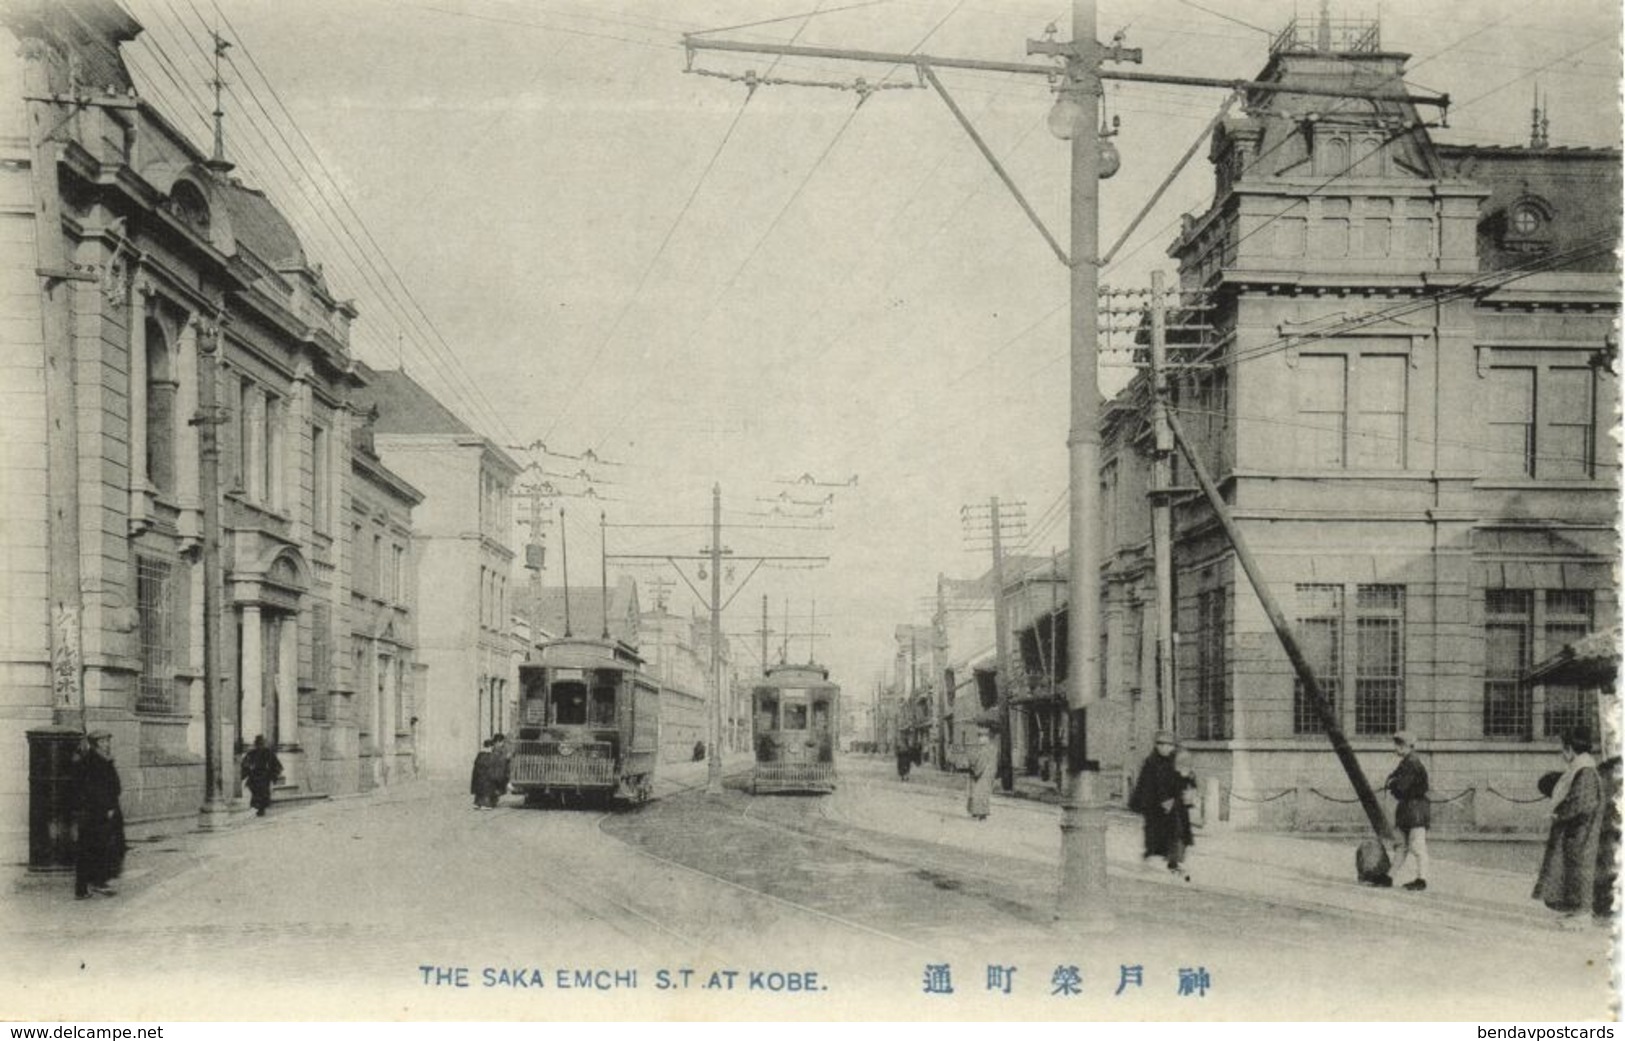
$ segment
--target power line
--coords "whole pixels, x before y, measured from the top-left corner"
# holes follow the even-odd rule
[[[474,400],[480,403],[506,440],[517,440],[475,380],[468,374],[445,338],[437,328],[369,229],[304,131],[293,118],[291,112],[234,25],[219,7],[218,0],[210,0],[265,86],[290,127],[309,152],[325,176],[334,194],[342,204],[376,256],[393,279],[405,301],[411,304],[411,311],[406,309],[392,288],[388,293],[416,328],[421,320],[420,334],[424,328],[432,338],[428,342],[431,349],[439,349],[449,361],[449,371],[462,376]]]
[[[1273,39],[1275,33],[1271,30],[1207,7],[1189,0],[1175,0],[1183,5],[1255,31],[1260,32]]]
[[[268,153],[287,176],[284,184],[292,183],[309,199],[310,193],[301,180],[293,175],[275,146],[259,128],[251,113],[245,107],[241,124],[244,128],[253,132],[264,149],[264,154],[254,145],[254,141],[246,136],[240,139],[239,150],[254,157],[268,183],[276,181],[276,169],[262,159]],[[197,68],[196,60],[192,56],[194,52],[206,52],[204,46],[186,24],[172,3],[164,1],[176,26],[167,25],[155,9],[150,20],[153,29],[164,28],[193,63],[193,69]],[[160,67],[186,98],[196,113],[197,109],[192,93],[175,77],[181,71],[155,32],[149,32],[142,37],[151,42],[160,61]],[[362,273],[360,266],[346,244],[345,236],[334,230],[318,202],[312,211],[325,227],[331,242],[355,264],[358,273]],[[360,339],[383,343],[376,327],[363,322],[354,327],[354,331]],[[264,106],[253,92],[251,84],[244,80],[242,86],[250,95],[263,112]],[[242,100],[235,87],[228,83],[226,87],[232,97],[242,106]],[[207,26],[200,12],[193,6],[194,15]],[[286,211],[288,218],[296,219],[296,215],[291,211]],[[207,125],[207,118],[199,114],[200,121]],[[233,61],[233,66],[241,74],[241,70]],[[280,132],[273,120],[272,127]],[[209,75],[208,70],[204,68],[203,75]],[[185,40],[181,35],[184,31]],[[435,360],[429,357],[431,363]]]
[[[747,266],[751,262],[811,181],[861,109],[861,100],[859,105],[854,106],[809,168],[795,189],[757,240],[750,251],[735,269],[720,291],[713,298],[711,307],[694,327],[692,332],[680,349],[671,356],[684,356],[697,339]],[[957,13],[966,0],[958,0],[954,7],[946,14],[911,48],[910,53],[916,52]],[[666,367],[664,363],[657,369],[653,370],[633,397],[641,395],[642,387],[663,376]],[[894,66],[879,80],[882,84],[894,74],[899,66]]]

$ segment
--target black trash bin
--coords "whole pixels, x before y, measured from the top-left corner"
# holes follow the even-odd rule
[[[39,873],[69,872],[74,868],[74,819],[73,761],[83,735],[79,729],[65,726],[53,726],[28,731],[26,735],[29,749],[29,871]]]

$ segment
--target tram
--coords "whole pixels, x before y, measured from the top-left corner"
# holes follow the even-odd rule
[[[833,792],[836,786],[835,752],[838,741],[839,686],[828,679],[828,669],[815,664],[782,664],[773,665],[752,690],[752,729],[755,758],[751,779],[751,792]]]
[[[521,692],[516,744],[510,760],[510,785],[530,805],[616,799],[640,803],[650,798],[659,745],[659,693],[656,684],[642,673],[642,660],[633,649],[618,641],[566,637],[542,645],[536,658],[519,666]]]

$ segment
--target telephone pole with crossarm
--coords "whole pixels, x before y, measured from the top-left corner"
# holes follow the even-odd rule
[[[1104,80],[1222,88],[1249,94],[1265,92],[1305,94],[1448,106],[1448,95],[1414,96],[1401,92],[1200,77],[1102,69],[1103,62],[1140,62],[1140,50],[1100,43],[1096,37],[1096,0],[1072,0],[1072,41],[1028,40],[1026,52],[1056,59],[1059,65],[724,40],[693,33],[684,36],[691,71],[696,51],[721,51],[911,67],[938,93],[1052,250],[1071,271],[1069,471],[1069,611],[1068,748],[1061,830],[1061,873],[1056,917],[1076,928],[1104,930],[1112,927],[1106,880],[1106,815],[1097,785],[1099,765],[1087,755],[1087,709],[1100,698],[1098,681],[1100,617],[1096,590],[1099,580],[1098,486],[1099,456],[1098,401],[1099,181],[1116,171],[1117,157],[1099,126],[1099,98]],[[1045,76],[1056,83],[1057,101],[1049,117],[1049,129],[1071,145],[1070,249],[1064,251],[936,75],[937,68]],[[862,104],[874,88],[860,80],[854,87]],[[751,74],[746,85],[752,90],[764,82]]]

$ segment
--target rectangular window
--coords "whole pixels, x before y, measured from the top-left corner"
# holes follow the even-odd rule
[[[1311,469],[1342,468],[1345,462],[1346,411],[1347,403],[1347,357],[1338,355],[1301,355],[1298,360],[1296,378],[1298,430],[1294,432],[1300,466]]]
[[[260,502],[269,509],[281,509],[285,506],[282,479],[283,428],[282,424],[283,414],[280,400],[276,395],[266,394],[262,405],[263,433],[264,438],[262,455],[263,471]]]
[[[326,533],[330,531],[330,490],[331,466],[329,458],[329,435],[325,428],[314,424],[311,428],[312,482],[312,525],[315,532]]]
[[[311,685],[313,689],[310,713],[312,720],[319,722],[328,720],[328,703],[332,682],[331,608],[325,603],[316,603],[312,612],[312,664]]]
[[[1361,228],[1361,255],[1368,258],[1383,258],[1389,256],[1392,251],[1393,200],[1384,198],[1372,198],[1365,201],[1365,214]]]
[[[1543,659],[1556,654],[1566,645],[1582,638],[1593,629],[1593,598],[1590,590],[1546,590],[1545,595],[1545,614]],[[1587,726],[1593,735],[1598,735],[1596,699],[1579,686],[1548,683],[1544,685],[1543,734],[1549,737],[1560,737],[1565,731],[1580,726]]]
[[[1228,739],[1229,735],[1231,710],[1228,678],[1226,612],[1226,590],[1222,588],[1199,593],[1196,641],[1198,663],[1196,737],[1206,740]]]
[[[1485,468],[1487,473],[1505,476],[1534,476],[1535,369],[1526,367],[1497,367],[1491,369],[1485,410],[1488,417],[1488,438]]]
[[[172,644],[173,634],[170,580],[170,565],[166,562],[143,556],[137,558],[137,605],[141,663],[137,701],[138,711],[171,713],[176,710]]]
[[[375,533],[372,537],[372,546],[369,561],[369,575],[371,582],[370,592],[382,599],[386,592],[383,587],[387,577],[383,557],[383,540],[381,535]]]
[[[253,471],[253,458],[254,424],[253,415],[255,387],[251,380],[244,378],[231,386],[236,420],[235,487],[244,494],[251,493],[251,475]]]
[[[1302,648],[1335,719],[1341,699],[1343,591],[1341,585],[1318,584],[1301,584],[1296,586],[1298,610],[1297,626]],[[1293,732],[1297,734],[1325,733],[1326,728],[1302,680],[1294,679]]]
[[[1403,586],[1379,585],[1360,585],[1356,592],[1355,705],[1355,733],[1363,735],[1388,735],[1402,728],[1403,722],[1405,591]]]
[[[1589,478],[1593,475],[1594,461],[1593,433],[1594,427],[1594,371],[1586,367],[1552,367],[1541,373],[1539,416],[1540,421],[1535,452],[1535,477],[1553,479]]]
[[[1365,354],[1358,357],[1356,369],[1356,429],[1352,440],[1353,466],[1364,469],[1402,469],[1406,463],[1404,449],[1408,358],[1402,355]]]
[[[1533,596],[1530,590],[1490,589],[1485,591],[1484,711],[1483,728],[1485,736],[1527,738],[1531,736],[1531,704],[1528,687],[1523,679],[1531,666],[1532,616]]]
[[[352,587],[354,592],[365,593],[369,591],[369,580],[367,575],[363,528],[361,524],[355,522],[352,526],[351,554],[352,558]]]
[[[405,603],[407,599],[407,586],[405,581],[404,548],[395,543],[392,547],[392,582],[395,592],[396,602]]]

